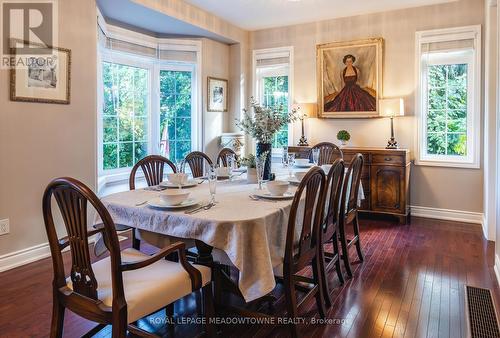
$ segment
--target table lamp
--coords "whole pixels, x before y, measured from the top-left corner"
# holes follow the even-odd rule
[[[310,118],[315,117],[316,109],[316,103],[300,103],[295,105],[295,109],[297,109],[298,113],[298,117],[301,122],[301,137],[298,143],[298,146],[308,146],[307,138],[306,138],[304,130],[304,121],[306,118]]]
[[[400,116],[404,116],[404,102],[402,98],[394,98],[392,99],[381,99],[379,102],[380,116],[385,117],[389,117],[391,120],[391,136],[385,149],[398,149],[398,144],[394,137],[394,117]]]

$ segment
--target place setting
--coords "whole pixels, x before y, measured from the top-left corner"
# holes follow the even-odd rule
[[[261,188],[261,189],[257,188],[256,192],[249,196],[252,200],[261,201],[259,200],[276,201],[285,200],[289,200],[294,198],[294,193],[288,191],[290,185],[288,181],[277,180],[273,181],[265,182],[266,189]]]

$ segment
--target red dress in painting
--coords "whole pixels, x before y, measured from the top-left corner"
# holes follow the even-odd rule
[[[345,85],[336,97],[331,101],[325,104],[325,111],[331,112],[354,111],[376,111],[376,99],[368,92],[363,89],[356,83],[358,78],[358,73],[357,68],[353,67],[355,75],[347,76],[345,75],[347,68],[343,69],[343,77]]]

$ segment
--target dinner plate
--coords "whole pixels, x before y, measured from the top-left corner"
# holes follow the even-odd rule
[[[262,198],[268,199],[279,200],[286,200],[293,199],[294,197],[294,193],[288,192],[287,192],[283,195],[277,195],[279,196],[274,195],[270,195],[272,194],[268,192],[264,192],[262,193],[255,193],[255,196]]]
[[[311,163],[307,163],[309,164],[305,164],[299,165],[300,164],[295,164],[294,167],[299,168],[309,168],[313,166],[315,164]]]
[[[200,181],[193,179],[191,179],[182,185],[181,184],[181,188],[187,188],[196,186],[199,182]],[[164,181],[160,183],[160,185],[169,188],[179,188],[179,185],[171,183],[172,182],[166,181]]]
[[[168,205],[164,203],[166,202],[161,201],[160,197],[157,197],[147,202],[148,205],[155,208],[166,209],[176,209],[183,208],[191,206],[198,204],[198,201],[192,198],[190,198],[186,200],[180,204],[176,205]]]
[[[295,185],[299,185],[300,183],[300,181],[295,178],[289,178],[288,181],[290,184]]]

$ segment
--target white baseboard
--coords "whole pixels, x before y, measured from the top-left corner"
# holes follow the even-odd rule
[[[484,214],[479,212],[475,212],[455,210],[434,208],[429,207],[415,206],[411,206],[411,215],[414,216],[427,218],[431,218],[443,220],[457,221],[459,222],[480,224],[483,230],[483,234],[486,239],[488,239],[487,229],[485,229],[485,223]]]
[[[496,253],[495,255],[495,260],[494,269],[497,281],[497,283],[499,283],[500,285],[500,259],[498,255]]]
[[[0,256],[0,272],[2,272],[27,264],[46,258],[51,256],[49,244],[47,243],[43,243],[38,245],[27,248]],[[127,238],[123,236],[119,236],[119,241],[123,241]],[[94,237],[89,237],[89,243],[93,243]],[[69,250],[69,246],[63,250],[64,251]]]
[[[43,243],[41,244],[0,256],[0,272],[8,270],[42,259],[50,256],[50,249],[48,243]]]

